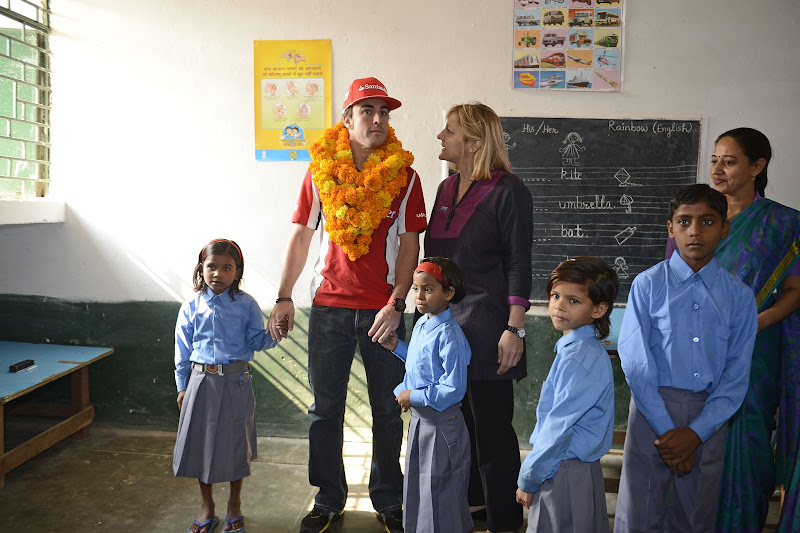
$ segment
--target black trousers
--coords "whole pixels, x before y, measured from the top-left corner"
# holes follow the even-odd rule
[[[516,531],[523,523],[522,506],[516,502],[517,481],[521,465],[518,439],[512,425],[514,406],[513,379],[485,381],[469,381],[462,408],[471,443],[471,467],[468,499],[470,507],[486,505],[488,527],[491,532]]]

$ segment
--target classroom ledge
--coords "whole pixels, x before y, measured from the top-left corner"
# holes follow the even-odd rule
[[[0,225],[13,225],[47,223],[60,223],[65,221],[65,202],[47,198],[21,199],[0,199]]]

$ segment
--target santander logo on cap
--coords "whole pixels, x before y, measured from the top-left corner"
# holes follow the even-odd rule
[[[365,90],[372,89],[379,90],[383,92],[388,95],[388,91],[383,86],[379,85],[375,85],[365,84],[367,85],[360,86],[358,90],[360,91],[358,92],[362,92]]]
[[[346,93],[342,109],[344,110],[358,102],[366,99],[375,98],[383,100],[388,106],[391,111],[401,106],[401,102],[394,98],[388,96],[388,92],[383,83],[373,77],[357,79],[352,82]]]

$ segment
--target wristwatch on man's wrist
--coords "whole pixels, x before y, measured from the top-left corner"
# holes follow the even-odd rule
[[[521,339],[525,338],[526,332],[526,331],[523,326],[523,328],[517,328],[510,325],[506,325],[505,329],[511,332],[516,335]]]
[[[402,313],[406,310],[406,304],[405,299],[399,298],[390,298],[386,305],[393,305],[395,310]]]

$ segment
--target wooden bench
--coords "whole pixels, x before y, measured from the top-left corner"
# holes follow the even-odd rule
[[[89,404],[89,365],[113,353],[113,348],[56,345],[13,342],[0,342],[0,489],[5,485],[5,474],[64,439],[72,435],[78,438],[88,437],[88,427],[94,419],[94,407]],[[5,413],[14,414],[65,417],[63,421],[10,450],[5,450]],[[22,404],[19,399],[32,391],[68,375],[71,375],[71,404]],[[7,369],[10,365],[26,359],[34,360],[35,368],[12,373]]]

